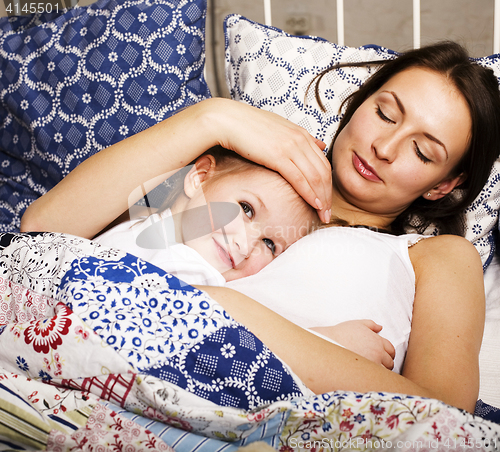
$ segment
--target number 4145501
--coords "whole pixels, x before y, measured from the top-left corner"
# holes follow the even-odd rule
[[[44,13],[59,12],[59,4],[57,3],[53,5],[52,3],[26,3],[22,6],[20,3],[12,4],[10,3],[6,5],[6,12],[10,15],[14,14],[15,15],[25,14]]]

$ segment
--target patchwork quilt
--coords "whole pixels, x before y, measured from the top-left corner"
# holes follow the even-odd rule
[[[35,450],[123,450],[230,451],[260,439],[280,451],[308,449],[325,450],[373,450],[393,447],[402,450],[496,450],[500,447],[500,426],[434,400],[395,394],[339,392],[313,395],[284,363],[244,326],[236,322],[209,296],[137,257],[70,235],[50,233],[2,233],[0,239],[0,449]]]

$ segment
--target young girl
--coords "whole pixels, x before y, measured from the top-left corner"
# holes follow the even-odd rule
[[[297,240],[307,234],[319,220],[315,210],[299,196],[288,182],[275,172],[247,160],[221,147],[216,146],[170,178],[171,189],[159,211],[120,223],[93,239],[98,243],[120,249],[150,262],[174,275],[187,284],[203,284],[221,286],[230,281],[257,273]]]
[[[81,164],[50,191],[32,204],[25,212],[21,225],[23,231],[50,230],[92,237],[128,208],[126,196],[140,184],[170,170],[182,167],[217,143],[282,174],[310,204],[316,207],[323,221],[328,222],[332,214],[350,224],[397,231],[419,212],[436,211],[431,220],[443,217],[448,225],[449,211],[460,216],[463,209],[480,192],[498,155],[500,108],[498,82],[493,73],[472,62],[465,51],[455,44],[446,43],[408,52],[386,63],[352,98],[332,147],[330,163],[321,150],[326,146],[298,126],[274,114],[227,99],[210,99],[200,102],[156,125],[98,153]],[[479,370],[478,359],[484,323],[484,284],[480,258],[475,248],[462,237],[442,235],[420,241],[407,250],[415,282],[410,337],[401,375],[397,375],[348,351],[318,338],[246,296],[226,287],[199,286],[236,320],[241,322],[281,358],[312,391],[319,393],[337,390],[362,392],[387,391],[435,398],[473,412],[479,391]],[[320,248],[336,228],[324,228],[314,233]],[[365,284],[368,280],[353,266],[351,278],[345,284]],[[330,293],[329,281],[335,273],[317,281],[326,296]],[[379,265],[373,252],[366,256],[368,267]],[[383,294],[386,289],[381,280],[369,290]],[[465,194],[450,204],[456,186]],[[310,283],[286,275],[296,285]]]
[[[121,222],[93,238],[98,243],[125,251],[143,259],[172,274],[188,285],[200,284],[212,286],[223,286],[228,282],[255,274],[270,263],[291,245],[320,224],[315,210],[301,197],[284,178],[277,173],[243,158],[219,146],[215,146],[198,158],[195,163],[180,170],[168,179],[169,193],[157,213],[147,209],[148,216],[141,216]],[[378,334],[383,328],[371,320],[361,320],[341,323],[328,332],[343,346],[358,353],[367,358],[390,369],[394,366],[394,348],[388,340]],[[333,341],[317,331],[309,330],[329,341]]]

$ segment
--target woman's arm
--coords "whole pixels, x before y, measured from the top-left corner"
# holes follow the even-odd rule
[[[302,381],[316,394],[338,390],[349,390],[361,392],[383,391],[433,397],[437,397],[434,393],[403,377],[357,354],[323,339],[292,323],[250,298],[234,290],[222,287],[198,286],[223,306],[226,311],[237,321],[245,325],[278,356],[285,361]]]
[[[214,98],[196,104],[144,131],[126,139],[94,155],[81,164],[50,191],[32,204],[23,216],[21,229],[25,231],[44,230],[70,233],[88,238],[92,237],[127,210],[129,206],[142,196],[140,185],[155,179],[156,185],[168,176],[192,161],[212,146],[219,144],[263,165],[280,172],[309,203],[316,205],[319,198],[320,214],[325,214],[331,204],[331,177],[328,163],[320,148],[321,142],[312,137],[303,129],[275,114],[263,111],[235,101]]]
[[[410,344],[402,375],[397,374],[350,351],[322,339],[293,324],[255,301],[231,289],[218,287],[200,287],[216,300],[238,321],[245,325],[255,334],[278,356],[283,359],[311,390],[317,393],[339,390],[349,390],[361,392],[381,391],[437,398],[457,407],[473,411],[477,397],[478,377],[478,356],[482,333],[482,323],[484,319],[484,291],[482,287],[482,273],[479,257],[472,245],[459,237],[438,237],[425,240],[411,248],[411,256],[414,263],[417,279],[417,291]]]
[[[478,360],[485,320],[485,300],[482,267],[480,257],[473,245],[463,238],[455,236],[441,236],[424,240],[410,248],[410,256],[415,269],[416,279],[416,295],[413,312],[412,327],[407,355],[402,374],[406,377],[439,394],[441,399],[452,405],[457,406],[473,411],[478,396],[479,386],[479,364]]]

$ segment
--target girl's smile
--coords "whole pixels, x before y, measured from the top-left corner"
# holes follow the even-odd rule
[[[202,172],[202,168],[210,167],[211,158],[203,157],[195,166],[193,174],[203,175],[202,183],[191,184],[190,175],[186,176],[185,187],[189,193],[188,201],[181,206],[173,206],[181,211],[180,220],[183,243],[196,251],[229,281],[254,274],[267,265],[290,245],[307,233],[316,220],[316,213],[283,179],[279,174],[259,167],[253,167],[237,173],[228,173],[218,176],[215,171]],[[197,220],[188,214],[201,206],[209,206],[211,226],[206,233]],[[223,212],[210,210],[211,204],[237,206],[238,214],[234,217]],[[185,232],[193,229],[193,222],[196,231],[203,229],[203,233],[188,236]],[[218,216],[228,220],[220,222]]]
[[[228,269],[236,267],[235,266],[235,264],[231,254],[228,250],[219,244],[217,240],[213,237],[212,237],[217,253],[221,260],[223,264],[223,265],[227,265]]]

